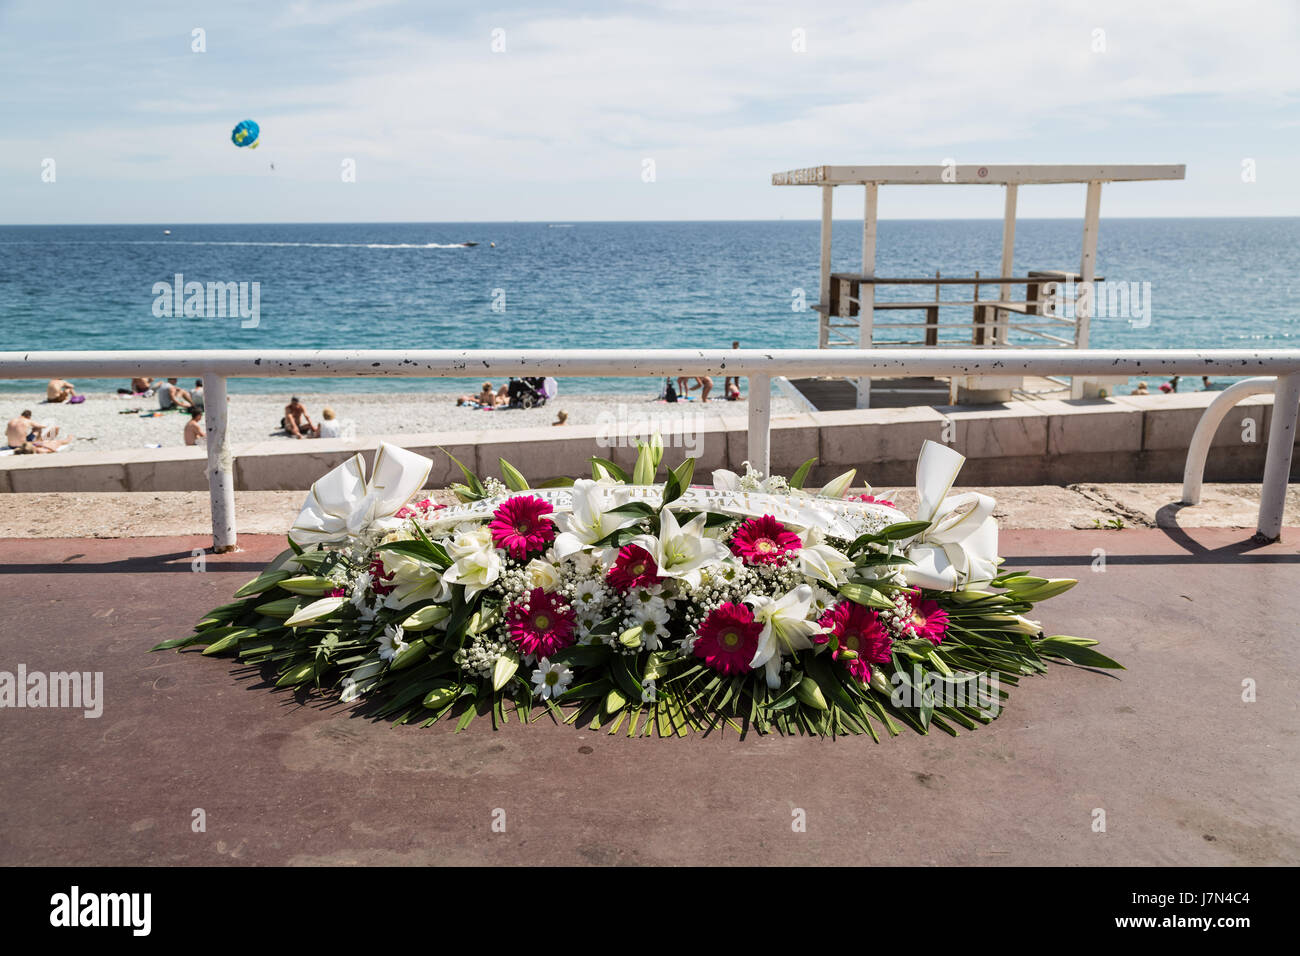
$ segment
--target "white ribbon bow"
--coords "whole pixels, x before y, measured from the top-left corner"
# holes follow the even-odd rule
[[[290,532],[290,537],[299,545],[334,542],[365,531],[374,521],[392,516],[425,484],[432,466],[431,460],[400,447],[381,442],[376,453],[372,477],[367,482],[364,458],[359,453],[330,471],[314,484]]]
[[[917,463],[916,484],[920,500],[917,519],[931,521],[930,527],[911,541],[904,551],[913,562],[904,572],[908,584],[939,590],[950,590],[987,584],[997,573],[997,521],[992,517],[996,499],[976,492],[948,495],[966,458],[948,446],[926,440]]]

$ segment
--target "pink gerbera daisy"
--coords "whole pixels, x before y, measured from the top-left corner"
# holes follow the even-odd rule
[[[711,612],[700,626],[693,647],[693,654],[702,658],[707,665],[725,675],[745,673],[752,669],[751,662],[757,650],[762,625],[754,619],[753,613],[746,605],[728,602]]]
[[[946,633],[949,617],[936,601],[922,598],[919,594],[907,596],[911,612],[909,623],[919,637],[926,638],[936,646],[941,643]]]
[[[532,590],[524,603],[511,605],[506,613],[507,625],[512,639],[522,653],[547,657],[574,643],[576,615],[570,606],[554,593],[549,594],[539,587]]]
[[[534,496],[517,496],[507,500],[497,508],[489,525],[493,540],[497,547],[504,549],[516,560],[525,560],[529,554],[542,551],[555,538],[555,527],[548,515],[553,511],[552,506],[543,500]]]
[[[832,653],[833,658],[840,660],[844,651],[853,651],[856,657],[842,659],[842,663],[853,676],[864,683],[870,680],[871,674],[870,663],[885,664],[891,661],[892,641],[875,611],[851,601],[842,601],[824,613],[818,623],[837,637],[838,647]],[[824,633],[817,641],[824,644],[829,638]]]
[[[791,532],[773,516],[765,515],[758,518],[752,518],[743,523],[734,534],[730,544],[732,552],[743,559],[747,564],[764,564],[785,565],[788,554],[800,549],[801,541],[797,534]]]
[[[608,583],[621,592],[626,592],[635,587],[644,586],[651,586],[661,582],[657,565],[652,555],[641,547],[633,545],[626,545],[619,552],[614,565],[607,574]]]

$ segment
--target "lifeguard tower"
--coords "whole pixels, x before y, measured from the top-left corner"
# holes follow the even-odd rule
[[[1184,179],[1185,165],[948,165],[932,166],[819,166],[774,173],[772,185],[821,187],[820,275],[818,304],[818,348],[958,347],[999,348],[1003,347],[1088,348],[1092,300],[1085,296],[1062,309],[1063,290],[1102,281],[1095,271],[1102,183]],[[877,197],[881,185],[963,185],[1003,186],[1004,204],[1000,274],[992,277],[970,276],[877,277],[876,273]],[[1078,272],[1043,269],[1012,275],[1018,190],[1021,185],[1086,184],[1081,256]],[[834,188],[861,185],[865,191],[861,272],[831,273],[831,226]],[[984,378],[977,380],[953,379],[944,404],[963,400],[1001,400],[1026,392],[1023,378]],[[818,408],[871,407],[872,379],[862,378],[854,383],[808,383],[800,391],[819,390]],[[891,390],[884,381],[880,388],[923,398],[901,404],[937,403],[935,382],[895,382]],[[912,293],[933,287],[933,299],[892,301],[876,293],[889,287],[912,287]],[[1078,379],[1047,383],[1049,387],[1068,388],[1071,398],[1083,398],[1105,382]],[[952,295],[966,286],[973,291],[969,300]],[[957,307],[971,320],[950,318]],[[1023,286],[1023,298],[1012,295]],[[983,293],[990,286],[997,287],[986,297]]]

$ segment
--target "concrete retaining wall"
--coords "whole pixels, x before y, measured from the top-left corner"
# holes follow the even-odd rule
[[[807,413],[772,420],[772,471],[789,474],[810,456],[820,459],[810,479],[814,484],[856,466],[861,480],[883,487],[910,486],[922,440],[948,441],[968,458],[960,479],[962,485],[1008,485],[1180,481],[1192,431],[1215,392],[1190,393],[1076,401],[1022,401],[999,406],[931,407]],[[429,487],[442,487],[461,478],[454,464],[437,450],[440,445],[482,476],[499,474],[498,458],[504,457],[532,479],[588,473],[587,457],[598,454],[630,468],[636,447],[609,447],[608,428],[597,424],[566,427],[384,436],[435,460]],[[204,448],[180,448],[0,458],[0,492],[81,491],[182,491],[206,489]],[[321,474],[360,450],[369,456],[381,437],[354,440],[267,441],[236,447],[236,487],[241,490],[303,490]],[[1227,415],[1217,433],[1206,470],[1206,481],[1259,481],[1262,475],[1272,403],[1271,395],[1244,400]],[[694,417],[692,433],[665,433],[666,461],[673,466],[691,452],[701,458],[696,472],[704,476],[719,466],[740,470],[746,457],[747,432],[745,416],[708,411]],[[1293,458],[1292,479],[1300,478],[1300,454]]]

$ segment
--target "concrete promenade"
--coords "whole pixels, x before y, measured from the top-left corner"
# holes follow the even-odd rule
[[[1295,801],[1300,730],[1296,588],[1300,575],[1300,528],[1290,519],[1282,543],[1256,548],[1241,529],[1006,530],[1001,543],[1011,565],[1082,580],[1075,589],[1041,607],[1049,632],[1091,636],[1129,669],[1110,675],[1063,667],[1020,684],[999,721],[971,733],[837,741],[725,736],[671,740],[630,740],[543,721],[493,732],[485,720],[456,736],[450,726],[394,728],[267,685],[229,660],[146,651],[157,641],[184,634],[199,612],[223,602],[282,546],[282,536],[243,536],[241,552],[208,557],[204,574],[191,571],[191,550],[209,544],[207,536],[0,539],[0,671],[103,671],[105,707],[97,720],[69,710],[0,710],[0,864],[617,864],[632,863],[949,864],[1294,864],[1300,861],[1300,805]],[[206,833],[191,832],[194,810],[206,813]],[[1244,680],[1255,681],[1257,701],[1242,702]],[[806,813],[807,833],[792,832],[796,811]],[[1105,810],[1106,832],[1093,832],[1096,810]],[[491,830],[497,810],[504,811],[505,833]],[[1094,571],[1097,548],[1104,549],[1105,571]]]

